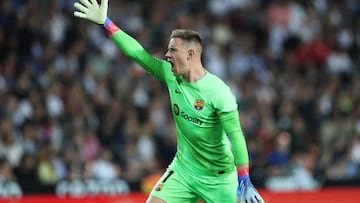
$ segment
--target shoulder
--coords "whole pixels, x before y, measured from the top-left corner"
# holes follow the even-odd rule
[[[176,77],[173,74],[171,70],[171,64],[168,62],[164,60],[163,61],[163,66],[161,70],[162,70],[163,80],[166,84],[171,83],[176,81]]]
[[[229,91],[230,93],[230,88],[222,79],[215,75],[210,72],[207,72],[208,76],[207,82],[210,86],[212,90],[218,93],[226,91],[226,92]]]
[[[224,81],[217,76],[209,72],[208,71],[209,76],[208,77],[209,88],[211,92],[212,98],[212,105],[220,112],[227,112],[233,110],[237,108],[237,105],[235,97],[230,88]]]
[[[208,71],[207,72],[208,77],[207,77],[209,81],[210,82],[215,85],[215,84],[220,86],[227,87],[228,85],[220,78],[216,75]]]

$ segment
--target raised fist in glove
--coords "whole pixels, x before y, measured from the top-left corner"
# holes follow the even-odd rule
[[[248,171],[248,169],[245,169],[238,172],[238,183],[239,183],[237,191],[237,198],[240,203],[265,203],[265,202],[260,195],[251,182],[250,179]]]
[[[75,10],[74,12],[74,16],[81,18],[86,19],[90,21],[101,25],[104,24],[107,18],[108,0],[101,0],[101,4],[99,5],[97,1],[98,0],[79,0],[79,2],[74,3]]]

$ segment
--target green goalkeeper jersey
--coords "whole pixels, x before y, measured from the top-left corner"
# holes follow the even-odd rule
[[[175,77],[171,70],[171,65],[169,62],[155,58],[145,51],[141,45],[133,38],[121,30],[112,35],[115,43],[123,52],[127,56],[136,62],[140,65],[153,76],[167,85],[171,103],[173,116],[176,124],[177,140],[177,152],[172,164],[178,164],[193,172],[206,173],[215,173],[225,171],[233,171],[235,168],[235,164],[248,163],[248,157],[245,141],[240,126],[238,117],[236,100],[229,87],[218,77],[207,71],[204,77],[198,81],[189,83],[185,81],[180,77]],[[225,129],[227,129],[229,141],[233,145],[232,150],[226,137]],[[229,124],[225,124],[226,116],[231,119]],[[225,115],[222,119],[220,115]],[[232,134],[231,132],[237,132]]]
[[[216,76],[206,71],[205,77],[195,82],[188,83],[179,79],[175,79],[170,70],[170,68],[166,68],[164,73],[170,96],[173,115],[176,125],[177,138],[178,144],[177,152],[175,160],[184,167],[190,170],[201,171],[206,171],[216,173],[222,171],[231,171],[235,166],[234,159],[219,118],[218,113],[225,112],[229,112],[237,109],[235,99],[226,85]]]

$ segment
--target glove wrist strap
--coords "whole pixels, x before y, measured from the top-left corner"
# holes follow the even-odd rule
[[[238,170],[238,177],[244,177],[249,175],[249,168],[245,168],[245,169]]]
[[[119,30],[121,29],[118,27],[107,17],[103,25],[102,25],[108,35],[112,35]]]

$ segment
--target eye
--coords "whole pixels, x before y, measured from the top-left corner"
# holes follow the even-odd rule
[[[169,48],[168,51],[169,52],[173,53],[176,52],[176,49],[172,48]]]

